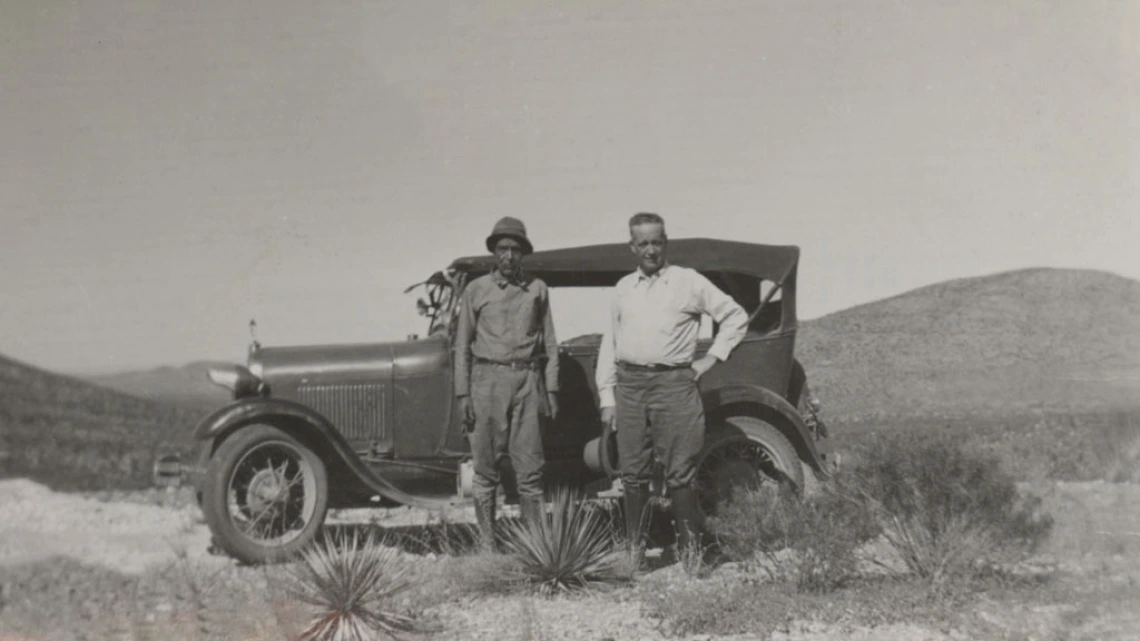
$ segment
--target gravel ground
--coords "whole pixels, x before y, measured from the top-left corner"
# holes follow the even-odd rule
[[[169,562],[178,551],[185,551],[195,562],[215,565],[226,564],[226,560],[208,555],[206,551],[210,537],[204,525],[199,524],[197,508],[189,505],[173,508],[135,502],[101,500],[95,497],[55,493],[43,486],[24,479],[0,481],[0,566],[38,561],[57,556],[67,557],[127,574],[137,574]]]
[[[36,639],[186,638],[281,638],[281,631],[299,623],[302,615],[270,597],[267,571],[239,567],[231,560],[206,553],[209,536],[196,507],[185,493],[59,494],[30,481],[0,481],[0,641]],[[1050,483],[1035,487],[1058,520],[1058,529],[1046,552],[1084,581],[1090,597],[1075,596],[1073,603],[1011,605],[1001,601],[979,607],[976,618],[989,635],[902,623],[869,627],[792,622],[769,638],[791,641],[854,639],[906,641],[988,638],[1140,639],[1140,617],[1133,610],[1140,574],[1140,485],[1094,483]],[[667,638],[654,619],[644,615],[639,591],[665,589],[688,580],[675,565],[643,577],[640,587],[557,597],[450,594],[451,558],[408,555],[424,565],[432,587],[419,589],[437,592],[424,611],[441,628],[431,637],[456,641],[507,639],[659,640]],[[373,521],[384,526],[408,526],[439,521],[408,509],[333,514],[333,522]],[[707,582],[732,582],[734,566],[719,569]],[[444,518],[461,522],[471,515],[459,512]],[[757,636],[714,637],[744,641]],[[693,635],[691,641],[714,639],[707,635]]]

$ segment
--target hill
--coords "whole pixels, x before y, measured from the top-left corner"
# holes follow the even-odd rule
[[[154,458],[158,453],[175,452],[188,457],[192,428],[203,412],[138,398],[73,378],[52,373],[0,356],[0,453],[0,477],[27,477],[57,489],[139,488],[149,485]]]
[[[889,416],[1023,413],[1027,410],[1098,410],[1140,406],[1140,282],[1103,272],[1087,270],[1036,268],[942,282],[802,322],[796,350],[829,416],[842,420]],[[136,396],[197,409],[218,407],[229,399],[227,392],[209,383],[205,372],[212,362],[194,362],[187,365],[88,377],[92,382]],[[589,334],[566,342],[596,342],[598,335]]]
[[[1074,411],[1140,407],[1140,282],[1100,271],[1038,268],[938,283],[802,323],[796,351],[829,415],[849,418],[909,415],[1016,414],[1029,410]]]
[[[179,367],[165,366],[152,369],[83,377],[92,383],[142,398],[178,405],[194,409],[215,408],[229,401],[231,397],[228,391],[215,385],[208,380],[207,373],[209,368],[219,363],[204,361],[197,361]]]

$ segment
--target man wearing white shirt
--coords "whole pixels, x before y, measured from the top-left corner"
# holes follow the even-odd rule
[[[748,319],[745,310],[695,269],[669,264],[666,258],[667,240],[663,219],[657,214],[639,213],[630,218],[630,249],[639,260],[639,268],[616,283],[611,308],[611,323],[603,336],[596,371],[602,420],[616,430],[620,474],[624,490],[627,535],[635,546],[642,545],[642,516],[647,502],[651,460],[654,453],[663,466],[677,528],[679,549],[703,545],[701,517],[693,484],[705,429],[704,412],[696,381],[719,361],[725,361],[746,334]],[[694,359],[702,314],[707,314],[720,326],[712,346],[702,358]]]

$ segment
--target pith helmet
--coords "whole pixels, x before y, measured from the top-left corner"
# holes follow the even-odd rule
[[[507,237],[517,240],[522,246],[524,255],[529,254],[533,252],[533,247],[527,237],[526,229],[524,224],[521,220],[511,217],[503,217],[495,224],[491,233],[487,239],[486,244],[489,251],[494,252],[494,248],[500,238]]]

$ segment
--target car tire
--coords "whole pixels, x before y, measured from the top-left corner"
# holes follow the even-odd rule
[[[244,563],[259,564],[283,561],[293,557],[313,541],[323,524],[328,508],[328,479],[326,467],[320,457],[302,442],[281,429],[266,424],[244,427],[222,442],[210,460],[203,489],[202,510],[216,542],[226,553]],[[286,529],[280,537],[268,537],[279,529]]]
[[[750,416],[726,417],[721,424],[710,426],[699,459],[696,485],[701,506],[706,515],[714,515],[719,505],[730,499],[733,493],[742,487],[780,489],[802,494],[805,484],[803,465],[794,447],[778,429],[760,419]]]

